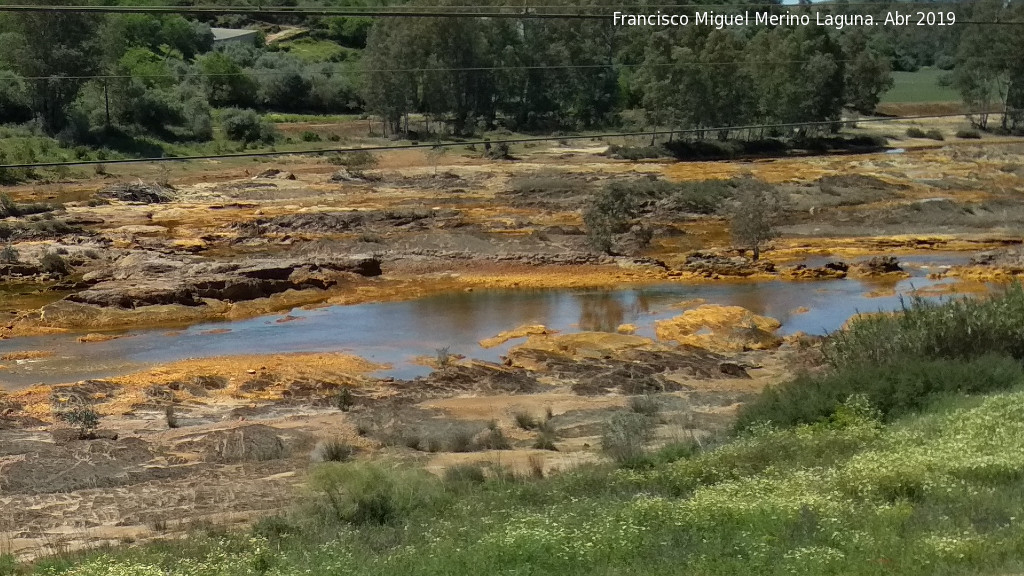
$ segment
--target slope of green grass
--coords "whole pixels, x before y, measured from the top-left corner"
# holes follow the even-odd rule
[[[775,430],[762,429],[709,452],[642,471],[593,467],[538,481],[493,480],[462,489],[422,474],[368,468],[363,464],[335,464],[326,475],[346,479],[350,503],[395,508],[386,524],[338,522],[334,507],[321,502],[289,519],[264,521],[249,535],[207,534],[181,541],[91,555],[66,565],[56,559],[35,568],[40,574],[112,575],[485,574],[954,574],[1020,569],[1024,540],[1024,391],[953,401],[885,427],[864,404],[853,400],[833,422]]]
[[[881,103],[922,103],[945,102],[958,102],[961,98],[958,92],[953,88],[941,86],[938,79],[949,72],[934,68],[925,67],[915,72],[893,72],[894,85],[892,89],[882,95]]]

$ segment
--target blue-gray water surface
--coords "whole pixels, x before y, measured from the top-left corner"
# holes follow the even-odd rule
[[[679,302],[700,298],[711,304],[738,305],[782,321],[781,333],[823,334],[835,330],[856,313],[898,309],[901,300],[914,290],[947,282],[926,278],[928,267],[911,267],[914,277],[896,282],[880,282],[849,279],[808,282],[771,281],[688,284],[676,283],[615,289],[488,290],[450,293],[408,301],[325,307],[239,321],[199,324],[180,331],[149,329],[133,331],[116,340],[85,344],[75,342],[75,335],[18,338],[0,342],[0,355],[19,350],[55,350],[53,357],[19,362],[0,372],[0,385],[9,389],[35,384],[49,384],[120,375],[152,365],[184,359],[227,355],[338,351],[352,353],[392,367],[379,375],[409,378],[427,373],[430,369],[413,361],[417,356],[434,355],[439,347],[449,347],[451,353],[494,362],[520,339],[489,350],[478,346],[480,340],[525,324],[542,324],[557,331],[613,331],[622,323],[636,324],[639,335],[653,336],[653,322],[680,314]]]

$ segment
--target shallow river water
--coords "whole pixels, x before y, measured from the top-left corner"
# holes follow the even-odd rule
[[[800,331],[820,335],[838,328],[855,313],[898,309],[901,295],[946,282],[927,279],[927,273],[953,260],[933,255],[927,259],[932,268],[901,258],[914,277],[896,282],[845,279],[809,282],[770,281],[688,284],[672,283],[615,289],[483,290],[443,294],[409,301],[326,307],[240,321],[201,324],[177,331],[158,329],[132,331],[117,340],[84,344],[75,342],[76,335],[29,337],[0,341],[0,355],[19,350],[54,350],[54,357],[8,363],[8,369],[0,371],[0,384],[8,390],[38,383],[51,384],[123,374],[152,365],[190,358],[227,355],[296,352],[345,351],[392,367],[379,375],[409,378],[427,373],[430,369],[414,362],[416,356],[434,355],[438,348],[448,346],[451,353],[484,360],[496,360],[520,339],[492,349],[481,348],[477,341],[525,324],[542,324],[559,331],[614,331],[621,323],[635,324],[639,335],[653,336],[653,321],[681,314],[678,303],[698,298],[712,304],[737,305],[782,321],[782,335]]]

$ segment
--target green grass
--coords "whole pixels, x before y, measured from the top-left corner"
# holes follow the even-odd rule
[[[882,95],[881,103],[922,103],[945,102],[959,102],[961,98],[959,93],[953,88],[940,86],[939,78],[949,72],[938,69],[925,67],[915,72],[893,72],[894,87]]]
[[[309,38],[299,38],[301,39],[281,42],[277,45],[305,61],[318,63],[327,62],[346,62],[355,61],[359,56],[361,51],[341,46],[334,42],[325,40],[316,40]]]
[[[900,314],[878,314],[859,317],[852,322],[850,328],[833,334],[823,349],[830,364],[836,368],[898,364],[912,358],[930,358],[967,359],[988,354],[1002,354],[1024,361],[1024,332],[1020,328],[1024,313],[1024,287],[1019,283],[1013,283],[1000,293],[987,298],[959,298],[939,303],[932,303],[919,298],[912,299]]]
[[[1010,389],[1024,384],[1024,370],[1019,361],[1005,356],[987,355],[965,361],[944,359],[907,359],[895,364],[851,367],[816,376],[801,376],[791,381],[767,389],[757,398],[741,408],[737,424],[737,429],[744,429],[761,422],[788,425],[811,423],[837,416],[836,412],[849,397],[860,394],[888,420],[921,410],[933,402],[952,395],[982,394]]]
[[[1011,392],[981,398],[952,400],[925,413],[886,426],[855,405],[842,422],[760,431],[739,438],[718,449],[640,471],[592,466],[544,480],[474,479],[451,491],[441,479],[354,464],[332,465],[316,481],[332,490],[345,481],[337,506],[315,505],[291,518],[264,522],[251,534],[198,533],[188,540],[112,550],[70,559],[71,568],[46,571],[50,574],[100,575],[387,574],[769,574],[954,574],[1019,570],[1024,554],[1024,392]]]

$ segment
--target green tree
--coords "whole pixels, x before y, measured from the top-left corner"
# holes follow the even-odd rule
[[[84,82],[81,77],[99,72],[100,52],[97,45],[99,16],[67,13],[27,12],[9,16],[12,33],[8,35],[0,45],[0,59],[27,80],[27,85],[34,112],[41,119],[44,129],[53,135],[68,124],[68,113]],[[70,0],[59,0],[53,4],[66,5]]]
[[[243,71],[242,67],[222,52],[212,52],[197,59],[197,66],[202,75],[202,81],[210,104],[217,106],[251,106],[255,104],[257,95],[257,85],[254,79]]]
[[[414,72],[403,70],[415,66],[414,50],[410,43],[410,33],[404,22],[411,19],[392,18],[378,21],[373,27],[368,37],[366,49],[361,60],[362,67],[360,92],[369,112],[376,114],[384,119],[387,130],[394,134],[402,132],[402,120],[414,107],[417,100],[417,80]]]
[[[739,190],[734,196],[734,205],[732,210],[730,227],[734,243],[741,248],[751,250],[753,261],[759,260],[762,246],[770,240],[778,236],[776,221],[782,210],[782,198],[775,189],[767,185],[756,183],[750,183]]]
[[[31,119],[32,113],[28,91],[25,81],[15,73],[5,70],[0,70],[0,122],[4,123],[11,122],[23,122]]]
[[[843,54],[846,59],[844,85],[845,92],[843,100],[846,106],[864,114],[872,114],[879,102],[882,94],[893,86],[890,61],[870,44],[870,35],[859,29],[853,29],[842,37]]]
[[[748,44],[746,52],[757,98],[757,116],[762,121],[778,123],[796,123],[839,119],[844,101],[844,81],[843,54],[837,43],[821,27],[810,27],[764,29],[758,32]]]

